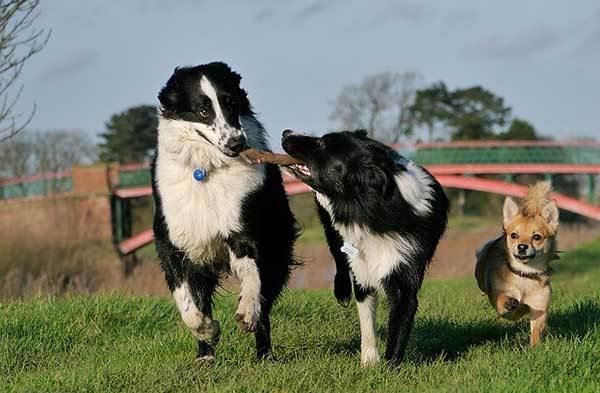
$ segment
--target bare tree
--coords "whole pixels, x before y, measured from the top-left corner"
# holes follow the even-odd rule
[[[34,149],[36,173],[59,172],[71,169],[75,165],[92,162],[96,160],[98,155],[97,148],[92,139],[89,135],[81,131],[65,130],[55,131],[35,134],[35,144]]]
[[[349,85],[344,87],[337,98],[334,109],[330,117],[339,123],[342,128],[349,129],[363,128],[367,131],[369,136],[393,143],[399,141],[402,136],[411,133],[411,118],[409,109],[414,99],[415,93],[421,78],[416,72],[399,73],[385,72],[366,77],[359,85]]]
[[[17,138],[15,138],[8,143],[2,145],[0,149],[0,171],[3,177],[20,177],[28,175],[33,172],[33,162],[34,148],[32,138],[28,135],[21,135]]]
[[[18,135],[0,146],[0,176],[9,177],[22,177],[38,173],[59,172],[71,169],[75,165],[94,162],[98,158],[97,149],[91,136],[81,131],[60,130],[48,132],[26,132]]]
[[[414,121],[411,110],[411,107],[415,101],[416,93],[420,85],[423,83],[422,78],[418,73],[410,71],[404,73],[398,74],[397,78],[395,98],[397,114],[396,117],[396,122],[391,132],[390,138],[393,143],[398,142],[403,135],[410,135],[413,131]]]
[[[43,29],[38,29],[33,26],[39,15],[38,10],[39,0],[0,0],[0,143],[4,142],[25,128],[31,120],[36,110],[35,104],[29,114],[15,113],[15,106],[20,97],[23,90],[23,85],[17,86],[17,81],[27,60],[43,49],[50,37],[50,32]]]

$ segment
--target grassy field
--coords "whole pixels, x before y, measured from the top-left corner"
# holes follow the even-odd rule
[[[359,331],[355,308],[344,309],[338,306],[328,291],[289,291],[273,312],[273,336],[276,361],[257,363],[254,359],[253,337],[239,332],[233,320],[235,295],[226,294],[217,298],[216,315],[222,322],[223,331],[216,364],[211,368],[193,362],[194,341],[180,320],[170,299],[154,297],[134,298],[117,295],[41,299],[0,304],[0,391],[129,391],[133,392],[178,391],[343,391],[487,391],[565,391],[592,392],[600,389],[600,244],[600,239],[567,253],[555,264],[554,291],[550,313],[548,336],[541,346],[532,350],[528,347],[528,323],[511,324],[497,319],[471,279],[426,282],[420,296],[420,309],[405,363],[397,369],[380,366],[364,369],[359,366]],[[379,334],[384,332],[385,307],[380,307]]]

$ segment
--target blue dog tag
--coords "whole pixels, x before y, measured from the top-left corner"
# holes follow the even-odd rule
[[[197,181],[199,182],[204,180],[206,176],[206,171],[200,168],[198,168],[193,171],[193,178]]]
[[[344,242],[342,247],[339,249],[346,254],[351,258],[353,258],[357,256],[359,252],[359,251],[353,244],[348,242]]]

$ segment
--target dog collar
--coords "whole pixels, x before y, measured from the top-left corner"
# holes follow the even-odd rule
[[[204,169],[200,168],[196,168],[193,172],[193,177],[196,181],[200,182],[204,180],[207,174],[207,173]]]
[[[539,281],[542,285],[548,285],[549,283],[550,277],[552,273],[552,269],[548,268],[542,272],[526,272],[519,270],[512,266],[510,262],[506,260],[506,265],[511,272],[523,278]]]

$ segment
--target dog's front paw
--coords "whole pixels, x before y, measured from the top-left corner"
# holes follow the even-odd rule
[[[245,314],[242,314],[236,313],[234,318],[238,324],[238,325],[242,331],[247,332],[255,332],[257,327],[257,318],[254,318]]]
[[[347,274],[336,274],[334,281],[334,294],[339,304],[344,307],[348,307],[350,303],[352,295],[351,282],[349,275]]]
[[[212,345],[207,342],[203,341],[198,341],[198,349],[196,359],[197,363],[203,366],[212,366],[215,361],[214,350]]]
[[[361,365],[362,367],[366,367],[374,365],[380,362],[380,356],[378,352],[377,348],[368,348],[370,349],[365,349],[361,350]]]
[[[519,300],[516,300],[518,299],[512,297],[508,297],[504,304],[506,310],[511,311],[515,310],[520,304]]]
[[[260,315],[260,303],[257,301],[245,301],[242,299],[239,304],[234,317],[239,326],[242,331],[247,332],[255,332],[257,328]]]

